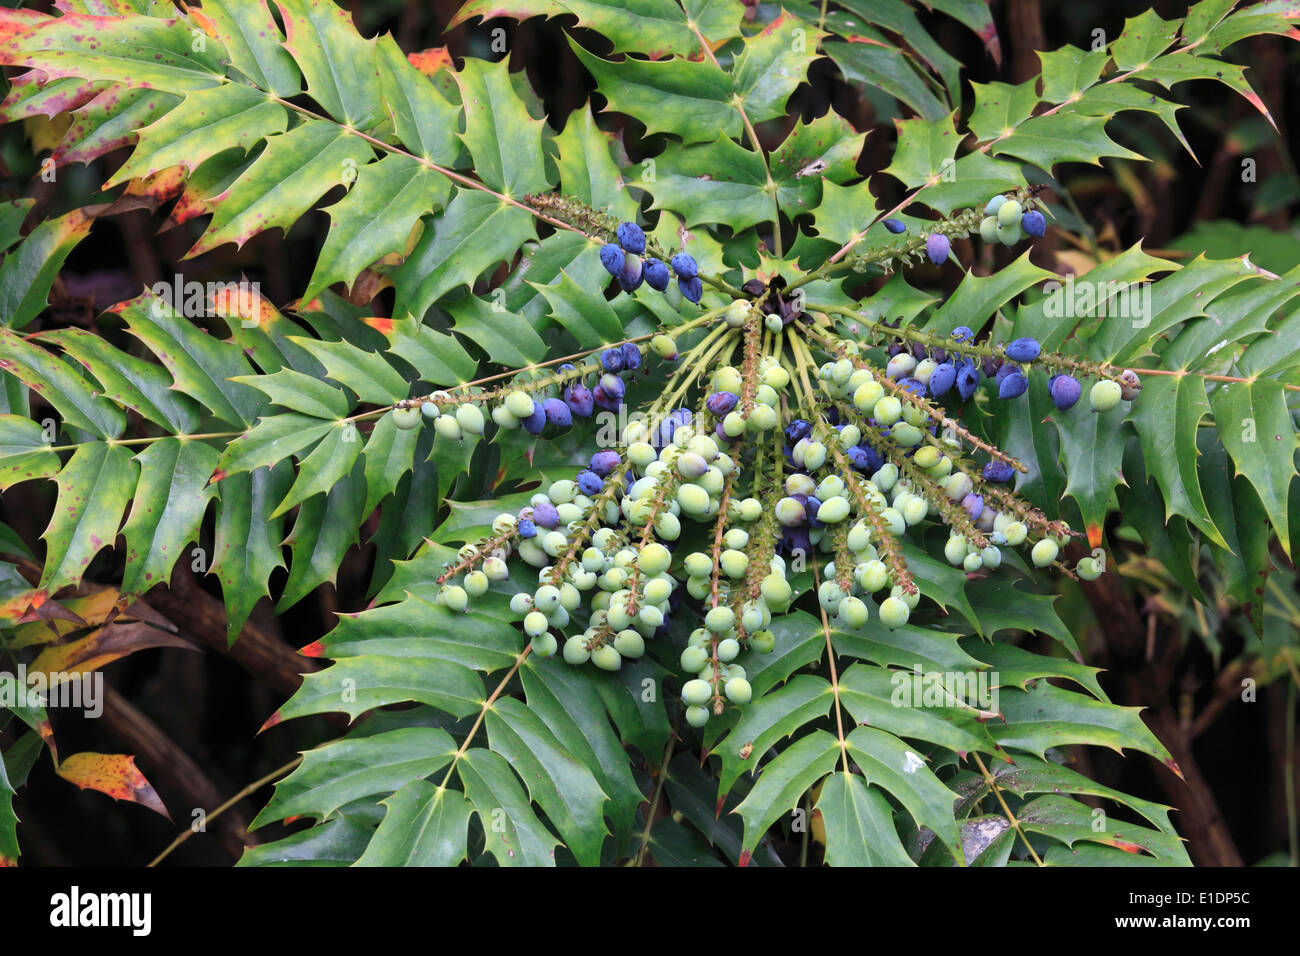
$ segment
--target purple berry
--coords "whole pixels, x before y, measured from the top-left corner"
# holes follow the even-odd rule
[[[590,460],[590,470],[602,478],[607,477],[620,465],[621,459],[617,451],[609,450],[603,450],[593,454]]]
[[[1045,234],[1046,224],[1045,219],[1041,212],[1035,210],[1024,213],[1021,219],[1021,227],[1026,234],[1032,237],[1041,237]]]
[[[547,422],[547,414],[543,403],[535,403],[532,414],[525,418],[521,419],[521,423],[524,428],[529,434],[536,435],[540,434],[544,428]]]
[[[984,505],[982,496],[973,493],[969,493],[962,499],[961,504],[971,521],[978,520],[983,511]]]
[[[979,382],[979,374],[972,362],[965,362],[956,374],[956,386],[963,401],[967,400],[974,394]]]
[[[626,389],[625,381],[617,375],[612,373],[607,373],[601,376],[599,386],[608,397],[616,401],[620,400],[624,397]]]
[[[941,264],[946,261],[950,253],[950,243],[948,238],[941,234],[935,233],[926,238],[926,254],[934,264]]]
[[[1023,337],[1015,340],[1005,347],[1005,355],[1014,362],[1030,362],[1037,358],[1041,351],[1041,344],[1032,337]]]
[[[642,260],[636,254],[627,254],[623,268],[617,277],[620,285],[625,291],[632,292],[639,288],[644,278]]]
[[[533,521],[528,518],[520,518],[517,523],[517,530],[521,538],[532,538],[536,536],[537,532],[537,528]]]
[[[620,400],[609,395],[601,385],[597,385],[593,391],[593,400],[596,405],[605,410],[613,412],[618,412],[620,405]]]
[[[1013,477],[1014,469],[1010,464],[999,460],[991,460],[984,466],[982,474],[986,481],[999,484],[1008,482]]]
[[[1004,364],[1000,359],[989,357],[982,359],[981,368],[985,377],[994,378],[998,375]]]
[[[846,452],[845,457],[853,469],[859,472],[866,472],[870,466],[867,450],[860,446],[854,446]]]
[[[639,347],[633,343],[629,342],[623,344],[620,349],[622,357],[624,370],[630,371],[634,371],[640,368],[642,364],[642,355]]]
[[[965,326],[959,326],[952,331],[951,338],[957,342],[965,342],[973,339],[974,335],[973,330]]]
[[[932,372],[928,384],[931,394],[938,397],[950,390],[956,381],[957,369],[951,362],[946,362],[937,366]]]
[[[603,266],[612,276],[617,276],[622,272],[625,262],[625,254],[617,245],[610,243],[601,247],[600,258]]]
[[[884,227],[890,232],[894,234],[900,234],[905,232],[907,227],[904,223],[897,219],[890,218],[883,221]]]
[[[1019,367],[1013,363],[1004,363],[995,369],[993,376],[999,384],[1007,377],[1015,372],[1019,371]]]
[[[698,277],[698,265],[692,256],[684,252],[680,252],[671,257],[671,263],[672,269],[680,279],[692,279]]]
[[[564,398],[573,414],[582,418],[590,417],[594,409],[594,400],[591,390],[585,385],[579,382],[566,388]]]
[[[621,350],[617,348],[604,349],[600,354],[600,362],[603,369],[607,372],[612,372],[617,373],[623,369],[623,358]]]
[[[716,416],[724,416],[735,408],[739,400],[737,395],[728,391],[719,391],[710,395],[706,401],[706,405],[709,411]]]
[[[1069,375],[1062,374],[1053,377],[1049,389],[1051,397],[1057,409],[1066,410],[1073,406],[1081,396],[1082,388],[1078,380]]]
[[[626,222],[619,225],[616,232],[619,245],[628,252],[638,255],[644,253],[646,246],[646,238],[642,229],[634,223]]]
[[[1005,377],[1000,383],[998,393],[1000,399],[1014,399],[1024,394],[1028,387],[1028,379],[1020,372],[1016,371]]]
[[[646,258],[643,264],[643,275],[646,283],[655,290],[661,292],[667,290],[671,277],[670,272],[666,264],[656,258]]]
[[[569,407],[563,400],[556,398],[548,398],[542,404],[546,419],[549,423],[560,428],[569,428],[572,424],[572,413]]]
[[[549,502],[541,502],[533,507],[532,514],[532,520],[538,527],[553,529],[559,525],[559,515],[555,506]]]
[[[914,395],[922,398],[925,394],[926,388],[925,384],[914,378],[908,377],[900,380],[898,384],[907,391]]]
[[[693,303],[698,304],[702,296],[703,289],[701,280],[697,277],[688,278],[684,277],[679,277],[678,284],[684,298]]]
[[[812,427],[808,421],[800,419],[795,419],[788,424],[784,431],[785,436],[788,442],[795,444],[800,440],[809,437],[811,433]]]
[[[576,483],[581,493],[590,497],[599,493],[604,486],[604,480],[592,470],[585,470],[576,475]]]

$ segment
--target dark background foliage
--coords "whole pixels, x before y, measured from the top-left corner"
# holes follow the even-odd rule
[[[1150,707],[1145,717],[1185,771],[1186,783],[1145,759],[1074,747],[1077,768],[1100,783],[1181,808],[1175,819],[1195,863],[1223,865],[1288,862],[1300,803],[1287,807],[1286,776],[1296,774],[1294,687],[1241,704],[1240,680],[1259,665],[1246,648],[1239,615],[1227,614],[1208,634],[1187,626],[1175,596],[1155,585],[1141,541],[1111,537],[1116,559],[1130,575],[1109,575],[1083,591],[1069,585],[1057,611],[1079,638],[1088,663],[1109,668],[1101,683],[1116,703]],[[337,582],[277,619],[262,601],[234,650],[226,652],[224,618],[218,594],[182,562],[169,589],[158,589],[147,599],[205,653],[164,650],[129,657],[104,669],[112,694],[105,720],[65,719],[55,727],[64,748],[133,752],[182,827],[188,806],[212,807],[339,729],[317,718],[256,733],[263,721],[294,688],[297,672],[311,665],[291,652],[332,628],[335,612],[362,609],[372,555],[355,548],[342,565]],[[1245,40],[1234,52],[1281,129],[1276,133],[1248,103],[1217,84],[1199,81],[1179,87],[1182,127],[1199,163],[1155,123],[1126,114],[1109,127],[1117,140],[1155,158],[1149,164],[1110,160],[1103,167],[1063,165],[1051,195],[1068,226],[1085,240],[1077,250],[1050,239],[1034,246],[1034,261],[1062,272],[1140,240],[1155,254],[1235,254],[1249,248],[1255,262],[1278,273],[1300,261],[1300,241],[1290,221],[1300,195],[1289,133],[1300,123],[1300,48],[1280,37]],[[473,21],[443,33],[460,0],[353,0],[348,5],[364,35],[391,30],[405,52],[445,45],[452,54],[497,59],[492,31],[502,29],[513,70],[526,69],[554,126],[596,94],[564,38],[571,20]],[[71,788],[41,765],[16,800],[25,865],[145,864],[176,832],[151,811]],[[180,270],[180,257],[201,230],[197,223],[159,234],[163,215],[143,209],[100,221],[69,260],[39,327],[95,326],[124,348],[130,343],[98,317],[100,310]],[[1037,50],[1091,45],[1094,29],[1116,37],[1126,18],[1151,7],[1166,18],[1182,15],[1186,5],[1170,2],[993,0],[1000,63],[967,28],[939,15],[921,17],[936,40],[963,64],[969,80],[1019,82],[1038,74]],[[276,232],[259,235],[238,251],[228,245],[184,264],[185,278],[225,280],[244,274],[279,306],[300,295],[325,233],[325,214],[304,217],[286,239]],[[0,185],[6,198],[35,197],[31,223],[85,203],[126,155],[125,149],[89,167],[67,166],[55,184],[41,181],[38,166],[51,131],[16,124],[0,129]],[[893,119],[823,58],[792,101],[789,118],[758,127],[765,144],[780,143],[799,114],[810,120],[831,104],[869,136],[858,169],[866,176],[888,165],[894,143]],[[190,841],[170,859],[173,863],[228,865],[243,845],[283,834],[277,826],[247,836],[242,829],[270,791],[253,792],[204,837]],[[6,494],[0,517],[34,545],[53,506],[53,485],[27,483]],[[658,150],[634,121],[609,113],[602,122],[621,131],[633,162]],[[122,569],[108,551],[97,560],[87,581],[116,581]],[[1300,581],[1293,570],[1275,579],[1300,602]],[[1242,159],[1255,160],[1255,182],[1242,181]],[[603,39],[583,32],[584,45],[604,53]],[[4,4],[49,9],[49,2]],[[940,282],[937,272],[914,281]]]

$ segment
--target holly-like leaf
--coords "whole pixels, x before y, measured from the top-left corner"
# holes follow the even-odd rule
[[[129,755],[82,752],[69,756],[57,765],[58,775],[84,789],[93,789],[120,801],[125,800],[138,803],[170,819],[169,813],[154,789],[135,764],[135,758]]]
[[[46,542],[46,559],[39,587],[52,592],[63,586],[79,582],[96,554],[113,544],[124,513],[136,486],[136,466],[127,447],[99,442],[89,442],[79,446],[56,480],[59,490],[58,501],[49,525],[42,537]]]

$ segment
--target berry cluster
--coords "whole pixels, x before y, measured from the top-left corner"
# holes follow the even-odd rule
[[[1036,209],[1025,209],[1019,201],[1000,194],[991,199],[985,209],[985,217],[981,220],[979,228],[982,239],[988,243],[1000,242],[1008,246],[1018,242],[1023,234],[1033,237],[1042,237],[1046,230],[1046,222],[1042,213]]]
[[[532,494],[526,507],[496,516],[489,536],[465,547],[439,578],[441,603],[460,612],[493,587],[512,590],[510,605],[537,655],[614,670],[646,653],[648,642],[668,639],[670,620],[683,615],[690,633],[679,653],[686,720],[695,726],[753,696],[741,654],[773,650],[772,620],[796,600],[795,576],[810,567],[817,601],[829,624],[848,631],[866,627],[873,617],[888,630],[906,626],[922,598],[905,555],[934,526],[946,528],[945,559],[969,574],[986,574],[1001,566],[1004,548],[1025,547],[1034,566],[1055,565],[1073,532],[1016,496],[1009,483],[1024,466],[963,427],[944,404],[953,396],[967,402],[987,379],[1003,400],[1024,395],[1034,366],[1051,373],[1047,389],[1058,409],[1070,408],[1082,395],[1080,376],[1096,377],[1089,399],[1099,413],[1135,396],[1141,384],[1133,373],[1048,352],[1031,336],[995,345],[962,326],[946,337],[868,319],[841,306],[786,303],[780,276],[764,284],[751,278],[740,297],[649,338],[609,345],[485,392],[466,386],[402,403],[392,412],[401,428],[431,419],[440,437],[455,440],[493,425],[537,435],[567,429],[599,408],[618,411],[627,398],[626,378],[656,356],[664,362],[665,383],[645,415],[632,417],[614,447],[594,451],[584,467]],[[642,230],[627,222],[618,229],[619,278],[624,288],[667,276],[637,259],[646,247]],[[536,586],[513,589],[507,561],[512,555],[536,571]],[[1097,560],[1087,557],[1071,572],[1089,580],[1101,574]],[[680,281],[700,282],[693,261],[680,263],[672,262]],[[679,357],[678,339],[691,343]]]
[[[660,292],[667,292],[671,279],[669,266],[656,257],[643,257],[646,251],[646,236],[636,223],[624,222],[617,227],[615,243],[607,243],[599,250],[602,265],[617,281],[624,291],[633,292],[643,283]],[[670,257],[671,271],[677,275],[677,287],[683,297],[693,303],[698,303],[702,296],[703,288],[695,259],[684,251]]]

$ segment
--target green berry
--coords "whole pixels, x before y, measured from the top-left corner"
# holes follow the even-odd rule
[[[563,657],[566,662],[572,665],[580,665],[586,663],[591,657],[591,653],[587,650],[585,638],[579,635],[575,635],[566,640],[563,650]]]
[[[692,706],[687,708],[685,714],[687,722],[693,727],[699,728],[706,724],[710,716],[707,708],[702,706]]]
[[[1018,224],[1023,210],[1021,205],[1017,200],[1010,199],[1001,204],[996,213],[999,226],[1008,226],[1012,224]]]
[[[686,672],[698,672],[708,661],[708,653],[702,646],[688,646],[682,653],[680,659],[681,669]]]
[[[525,633],[532,637],[536,637],[548,631],[549,623],[546,614],[536,610],[528,613],[524,620],[524,627]]]
[[[740,651],[740,645],[738,641],[733,638],[728,638],[719,642],[717,649],[717,656],[720,661],[725,662],[729,662],[735,659],[738,655]]]
[[[464,588],[452,585],[442,587],[439,593],[439,599],[448,609],[457,612],[462,612],[466,610],[468,603],[468,595]]]
[[[840,620],[847,628],[856,630],[862,627],[867,623],[869,613],[866,603],[857,597],[849,596],[840,601],[837,611]]]
[[[480,597],[488,590],[490,582],[486,573],[481,570],[475,570],[466,575],[464,581],[464,588],[467,594],[471,597]]]
[[[771,653],[775,645],[775,636],[770,630],[763,630],[749,634],[748,644],[751,650],[761,654]]]
[[[719,561],[722,572],[730,578],[735,579],[743,577],[747,569],[748,563],[748,556],[742,551],[729,549],[722,552]]]
[[[637,557],[637,566],[644,575],[655,576],[667,571],[671,563],[671,554],[666,547],[661,544],[654,542],[645,546]]]
[[[1119,383],[1105,379],[1097,382],[1091,388],[1089,396],[1091,407],[1098,412],[1107,412],[1116,407],[1122,398],[1122,388]]]
[[[1059,546],[1050,539],[1042,539],[1035,544],[1031,551],[1031,559],[1036,567],[1046,567],[1055,561],[1059,553]]]
[[[837,495],[822,502],[817,513],[817,519],[826,524],[835,524],[843,521],[848,517],[850,510],[848,499]]]
[[[529,418],[533,413],[534,407],[533,399],[525,392],[517,390],[508,394],[505,401],[505,406],[510,413],[519,419]]]
[[[711,608],[705,616],[704,623],[706,628],[716,634],[728,631],[734,627],[735,619],[734,611],[730,607],[724,606]]]
[[[646,648],[644,638],[634,630],[625,630],[620,632],[614,637],[613,646],[622,657],[630,659],[641,658],[645,653]]]
[[[896,597],[888,597],[880,606],[880,619],[882,624],[891,630],[901,627],[906,624],[910,615],[910,610],[904,601]]]
[[[998,219],[994,216],[990,215],[981,220],[979,228],[980,234],[985,243],[991,244],[996,242],[998,238]]]
[[[748,703],[752,700],[752,688],[748,681],[742,677],[733,677],[724,684],[724,694],[730,702],[740,705]]]
[[[408,407],[400,406],[393,409],[392,415],[394,423],[399,429],[408,430],[415,428],[420,424],[422,416],[420,408],[414,406]]]
[[[1076,567],[1076,573],[1082,580],[1089,581],[1097,580],[1101,574],[1101,570],[1099,565],[1095,558],[1090,556],[1080,559]]]
[[[460,427],[466,434],[480,435],[484,432],[485,422],[482,411],[475,405],[466,403],[461,405],[457,408],[455,417]]]
[[[710,700],[713,695],[712,689],[706,681],[698,679],[694,679],[685,683],[682,690],[682,700],[690,706],[700,706]]]
[[[606,644],[595,649],[591,654],[591,660],[598,668],[608,671],[616,671],[621,668],[622,658],[618,651],[613,646]]]

